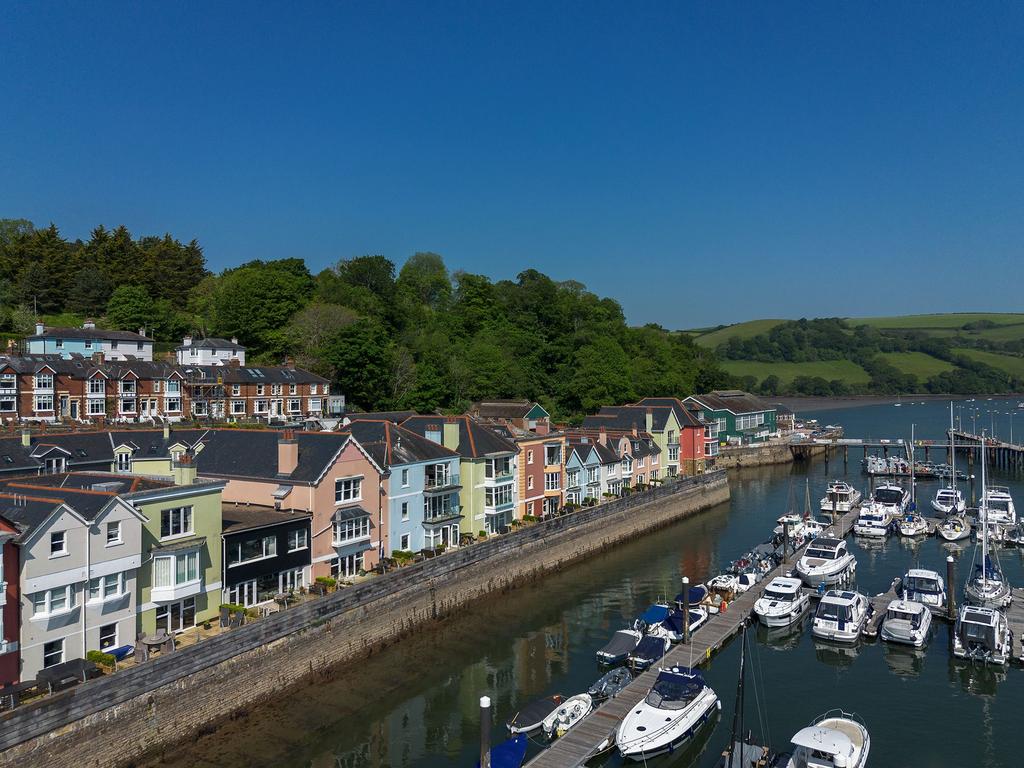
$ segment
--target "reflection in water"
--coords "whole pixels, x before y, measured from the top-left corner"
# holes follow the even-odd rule
[[[815,638],[813,642],[816,659],[829,666],[839,668],[850,668],[860,653],[860,643],[850,644],[843,644],[820,640]]]
[[[958,683],[960,687],[965,693],[984,698],[992,697],[996,695],[998,685],[1007,679],[1007,669],[1001,666],[963,661],[951,656],[949,660],[949,677],[951,682]]]
[[[927,650],[916,648],[911,646],[893,643],[883,643],[883,654],[890,671],[899,676],[906,677],[919,677],[922,671]]]
[[[802,640],[804,626],[807,617],[786,627],[767,627],[758,623],[756,631],[757,641],[772,650],[779,651],[784,651],[796,648]]]

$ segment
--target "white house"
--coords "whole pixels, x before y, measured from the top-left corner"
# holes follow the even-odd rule
[[[67,328],[47,327],[41,323],[36,323],[35,334],[26,339],[27,350],[29,354],[56,354],[68,360],[75,353],[89,358],[97,352],[103,352],[103,359],[110,361],[123,361],[131,358],[144,361],[153,361],[153,340],[145,335],[145,328],[140,328],[138,333],[105,329],[97,329],[93,321],[87,319],[81,328]]]
[[[176,348],[177,362],[182,365],[228,365],[233,360],[237,360],[240,366],[245,366],[245,352],[246,348],[238,343],[238,339],[234,337],[229,340],[221,338],[211,338],[195,339],[191,336],[184,336],[182,345]]]

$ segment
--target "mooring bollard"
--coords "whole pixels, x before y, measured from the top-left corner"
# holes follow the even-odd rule
[[[490,738],[491,722],[491,699],[487,696],[480,697],[480,768],[491,768]]]

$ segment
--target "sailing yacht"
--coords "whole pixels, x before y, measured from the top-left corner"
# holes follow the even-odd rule
[[[951,400],[950,405],[950,427],[949,431],[950,441],[950,463],[949,486],[945,487],[939,486],[931,503],[934,510],[946,515],[955,514],[962,514],[966,508],[965,500],[957,485],[957,477],[955,457],[955,437],[953,417],[953,405]]]
[[[989,533],[990,517],[986,508],[987,501],[985,444],[983,437],[981,449],[981,469],[982,503],[978,514],[981,526],[981,563],[975,561],[973,572],[965,585],[965,599],[971,605],[998,609],[1006,607],[1012,600],[1012,593],[999,565],[997,554],[993,551],[990,557],[989,546]],[[974,554],[977,559],[977,547]]]

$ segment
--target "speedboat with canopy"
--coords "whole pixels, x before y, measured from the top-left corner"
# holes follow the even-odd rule
[[[1007,620],[1003,612],[994,608],[969,605],[962,605],[959,610],[955,627],[953,652],[956,657],[963,658],[999,665],[1006,665],[1012,654],[1011,643],[1011,635]]]
[[[721,706],[718,696],[708,685],[699,671],[681,667],[660,668],[657,678],[645,698],[626,714],[616,731],[616,743],[622,757],[638,762],[676,750],[693,737],[698,730],[712,719]]]
[[[881,638],[886,641],[906,644],[916,647],[921,647],[926,643],[932,620],[931,611],[923,603],[898,599],[891,602],[888,607],[880,631]]]
[[[617,631],[606,645],[596,652],[598,663],[610,665],[617,664],[625,661],[628,656],[636,647],[643,636],[642,631],[632,628]]]
[[[828,485],[825,493],[820,502],[820,509],[824,512],[836,512],[845,513],[851,511],[861,500],[862,496],[861,492],[845,481],[833,480]]]
[[[559,695],[552,695],[530,703],[519,709],[507,723],[508,730],[513,734],[528,734],[538,731],[542,728],[544,720],[554,712],[563,703],[563,697]]]
[[[869,733],[860,718],[835,709],[816,719],[812,725],[799,731],[792,737],[793,752],[786,768],[862,768],[866,767],[870,746]]]
[[[871,498],[871,503],[889,515],[890,519],[897,518],[905,513],[910,500],[910,493],[900,485],[890,482],[885,482],[875,488]]]
[[[885,538],[891,531],[891,525],[894,518],[887,509],[873,503],[868,503],[861,508],[853,528],[853,533],[859,536]]]
[[[931,609],[943,610],[947,603],[947,594],[944,579],[935,571],[924,569],[909,569],[902,579],[900,595],[902,599],[921,603]]]
[[[646,670],[663,657],[668,651],[670,647],[670,642],[668,638],[663,636],[645,635],[627,658],[628,665],[636,670]]]
[[[760,622],[766,627],[784,627],[798,621],[804,616],[810,605],[809,597],[802,591],[802,583],[800,579],[788,577],[776,577],[767,586],[761,597],[754,603],[754,611]]]
[[[813,540],[808,546],[803,555],[797,562],[796,571],[806,585],[816,587],[822,584],[829,586],[850,580],[856,568],[856,558],[849,552],[845,541],[841,539],[822,537]]]
[[[817,607],[812,625],[812,634],[821,639],[839,642],[853,643],[858,640],[865,624],[873,612],[871,605],[865,596],[856,591],[847,591],[829,590],[822,596]]]

